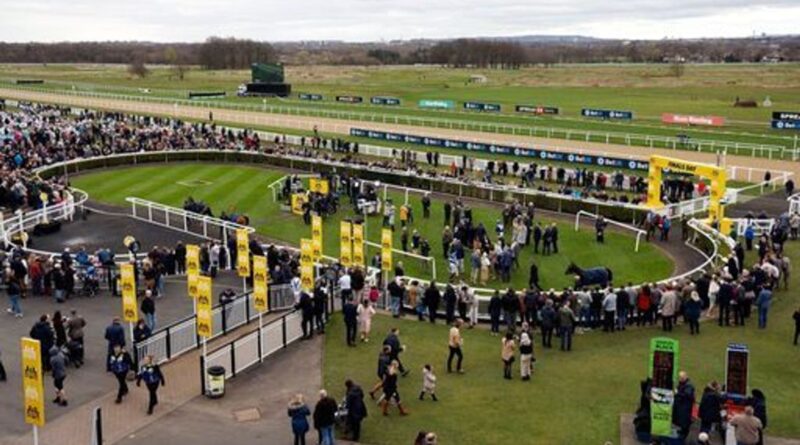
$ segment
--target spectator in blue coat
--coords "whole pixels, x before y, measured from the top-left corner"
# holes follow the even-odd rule
[[[771,304],[772,296],[772,292],[769,287],[765,286],[761,290],[758,295],[756,301],[756,305],[758,308],[758,321],[760,329],[765,329],[767,324],[767,317],[769,309]]]
[[[124,348],[126,343],[125,338],[125,332],[119,317],[114,317],[111,324],[106,328],[104,337],[107,341],[107,371],[111,371],[109,363],[109,359],[113,354],[115,345]]]
[[[309,429],[308,417],[311,413],[308,407],[304,402],[304,398],[302,394],[298,394],[293,397],[288,406],[288,415],[291,419],[292,430],[294,437],[294,445],[306,445],[305,436]]]
[[[700,334],[699,325],[699,320],[702,309],[702,302],[697,291],[693,291],[689,300],[684,304],[684,314],[689,325],[690,329],[690,335]]]

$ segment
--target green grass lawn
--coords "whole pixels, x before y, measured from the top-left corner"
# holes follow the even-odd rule
[[[282,172],[252,166],[182,163],[181,164],[133,167],[86,174],[73,178],[72,184],[88,192],[92,199],[127,206],[124,198],[133,196],[179,207],[188,196],[207,202],[217,214],[223,210],[244,213],[250,216],[252,225],[262,235],[294,245],[299,245],[299,238],[310,237],[310,227],[304,226],[301,217],[282,211],[279,203],[272,202],[272,193],[266,186],[283,176]],[[661,250],[643,241],[639,253],[633,253],[635,239],[628,234],[613,232],[607,233],[605,245],[598,245],[594,240],[594,231],[585,229],[575,232],[573,225],[559,220],[560,242],[560,254],[545,257],[537,255],[535,259],[532,249],[524,249],[520,258],[520,269],[512,274],[512,285],[519,289],[527,286],[529,264],[534,260],[539,267],[542,286],[560,288],[572,285],[571,277],[563,274],[569,262],[573,261],[584,267],[606,265],[614,271],[615,281],[619,283],[651,281],[667,278],[673,271],[673,261]],[[432,219],[423,220],[420,195],[410,194],[409,201],[416,219],[412,226],[428,239],[437,262],[437,278],[441,281],[447,278],[447,265],[442,256],[441,235],[443,224],[443,202],[436,200],[432,202]],[[338,214],[325,220],[323,233],[324,253],[335,257],[339,255],[339,219],[353,215],[350,206],[343,205]],[[473,216],[476,222],[483,222],[493,238],[495,221],[500,217],[500,210],[483,204],[473,204]],[[395,261],[402,260],[409,275],[429,279],[432,275],[423,269],[421,261],[396,255]],[[379,244],[381,218],[376,216],[368,219],[367,239]],[[207,185],[187,187],[178,183],[196,180],[208,181]],[[390,196],[398,207],[405,199],[401,193],[390,192]],[[398,228],[394,241],[395,248],[400,249],[400,232]],[[504,283],[490,282],[490,287],[504,287]],[[368,254],[374,254],[377,250],[369,249]]]
[[[687,65],[684,77],[670,77],[668,65],[561,65],[549,68],[534,67],[517,70],[481,70],[426,67],[287,67],[287,78],[296,92],[324,93],[326,100],[317,104],[293,100],[270,100],[269,104],[332,110],[345,110],[419,117],[430,117],[558,128],[673,136],[680,132],[699,138],[793,146],[793,134],[771,130],[768,125],[772,109],[797,110],[800,106],[800,64],[762,65],[754,64],[716,65]],[[231,97],[237,85],[249,79],[249,71],[205,71],[194,67],[181,82],[167,67],[153,67],[150,76],[143,79],[131,78],[123,65],[1,65],[0,79],[41,78],[48,80],[44,88],[135,94],[140,95],[139,88],[150,88],[150,96],[186,98],[188,91],[227,91]],[[502,104],[505,112],[499,114],[452,112],[423,111],[416,108],[417,101],[424,98],[451,99],[461,103],[465,101],[484,101]],[[729,119],[728,125],[722,129],[662,125],[659,118],[662,112],[723,115]],[[606,122],[579,118],[582,107],[634,110],[636,120],[629,123]],[[339,104],[331,100],[338,94],[363,95],[367,101],[371,95],[390,95],[403,99],[402,107]],[[530,118],[513,113],[513,106],[520,103],[559,106],[563,116]],[[774,108],[741,109],[731,107],[736,96],[761,101],[769,95]],[[223,101],[240,104],[261,104],[261,98],[242,99],[234,96]],[[466,81],[474,73],[485,74],[490,81],[485,84],[471,84]]]
[[[400,392],[411,415],[401,418],[394,409],[388,418],[381,416],[378,406],[368,402],[369,416],[362,427],[364,443],[379,445],[411,443],[419,430],[438,432],[442,444],[541,444],[568,445],[619,443],[619,417],[621,413],[633,413],[638,405],[639,381],[647,376],[649,339],[662,333],[656,328],[633,328],[614,334],[592,332],[574,337],[572,353],[541,349],[539,334],[535,335],[536,370],[530,383],[520,381],[517,360],[513,382],[503,380],[499,337],[493,337],[484,329],[464,330],[465,375],[446,374],[447,328],[443,325],[379,316],[374,319],[372,341],[354,348],[345,347],[343,321],[337,314],[333,320],[325,340],[323,385],[337,398],[342,397],[344,379],[351,378],[368,390],[377,380],[375,372],[381,341],[391,327],[399,326],[401,340],[408,348],[400,357],[413,373],[400,381]],[[746,343],[751,349],[750,388],[761,388],[767,396],[770,435],[800,438],[800,419],[796,402],[800,399],[800,382],[797,371],[800,348],[790,345],[793,328],[792,313],[800,304],[796,291],[777,292],[767,330],[756,330],[756,320],[751,318],[745,328],[718,328],[715,323],[702,323],[700,336],[688,336],[688,326],[679,325],[671,336],[681,342],[680,369],[687,371],[695,384],[698,403],[704,385],[713,379],[724,381],[725,349],[729,342]],[[421,386],[421,367],[428,362],[438,373],[438,403],[416,400]],[[788,246],[788,256],[798,258],[800,247],[794,242]],[[795,272],[790,289],[797,289],[800,283]]]

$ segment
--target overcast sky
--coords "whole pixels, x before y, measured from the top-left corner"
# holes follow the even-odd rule
[[[160,41],[200,41],[211,35],[239,37],[273,41],[324,40],[369,41],[398,39],[541,34],[578,35],[612,38],[644,39],[749,36],[754,33],[785,34],[800,32],[800,0],[407,0],[127,0],[0,0],[0,41],[127,40]]]

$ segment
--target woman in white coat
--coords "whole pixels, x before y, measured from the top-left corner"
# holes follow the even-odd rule
[[[360,333],[361,342],[368,342],[371,329],[371,321],[373,316],[376,312],[368,299],[364,299],[357,309],[358,320]]]

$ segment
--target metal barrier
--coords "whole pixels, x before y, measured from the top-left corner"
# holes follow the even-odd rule
[[[173,359],[184,353],[197,348],[201,345],[196,333],[196,315],[194,314],[158,330],[145,340],[134,344],[135,357],[138,364],[142,358],[148,355],[153,355],[155,362],[162,363]],[[225,305],[218,304],[212,308],[213,330],[211,339],[227,334],[228,332],[252,321],[258,319],[258,314],[253,308],[252,291],[238,296],[233,301]],[[269,312],[290,309],[294,304],[294,299],[290,284],[269,286]]]
[[[764,234],[768,235],[770,234],[775,223],[775,219],[754,219],[739,218],[731,220],[735,227],[737,236],[741,237],[744,236],[745,232],[748,227],[752,226],[756,237],[758,237]]]
[[[628,224],[618,222],[608,218],[604,219],[608,223],[636,233],[636,238],[634,250],[635,252],[639,252],[640,241],[641,237],[646,235],[645,231]],[[595,219],[599,219],[599,215],[594,214],[581,210],[576,213],[575,224],[575,231],[578,231],[580,226],[580,216],[587,216]]]

